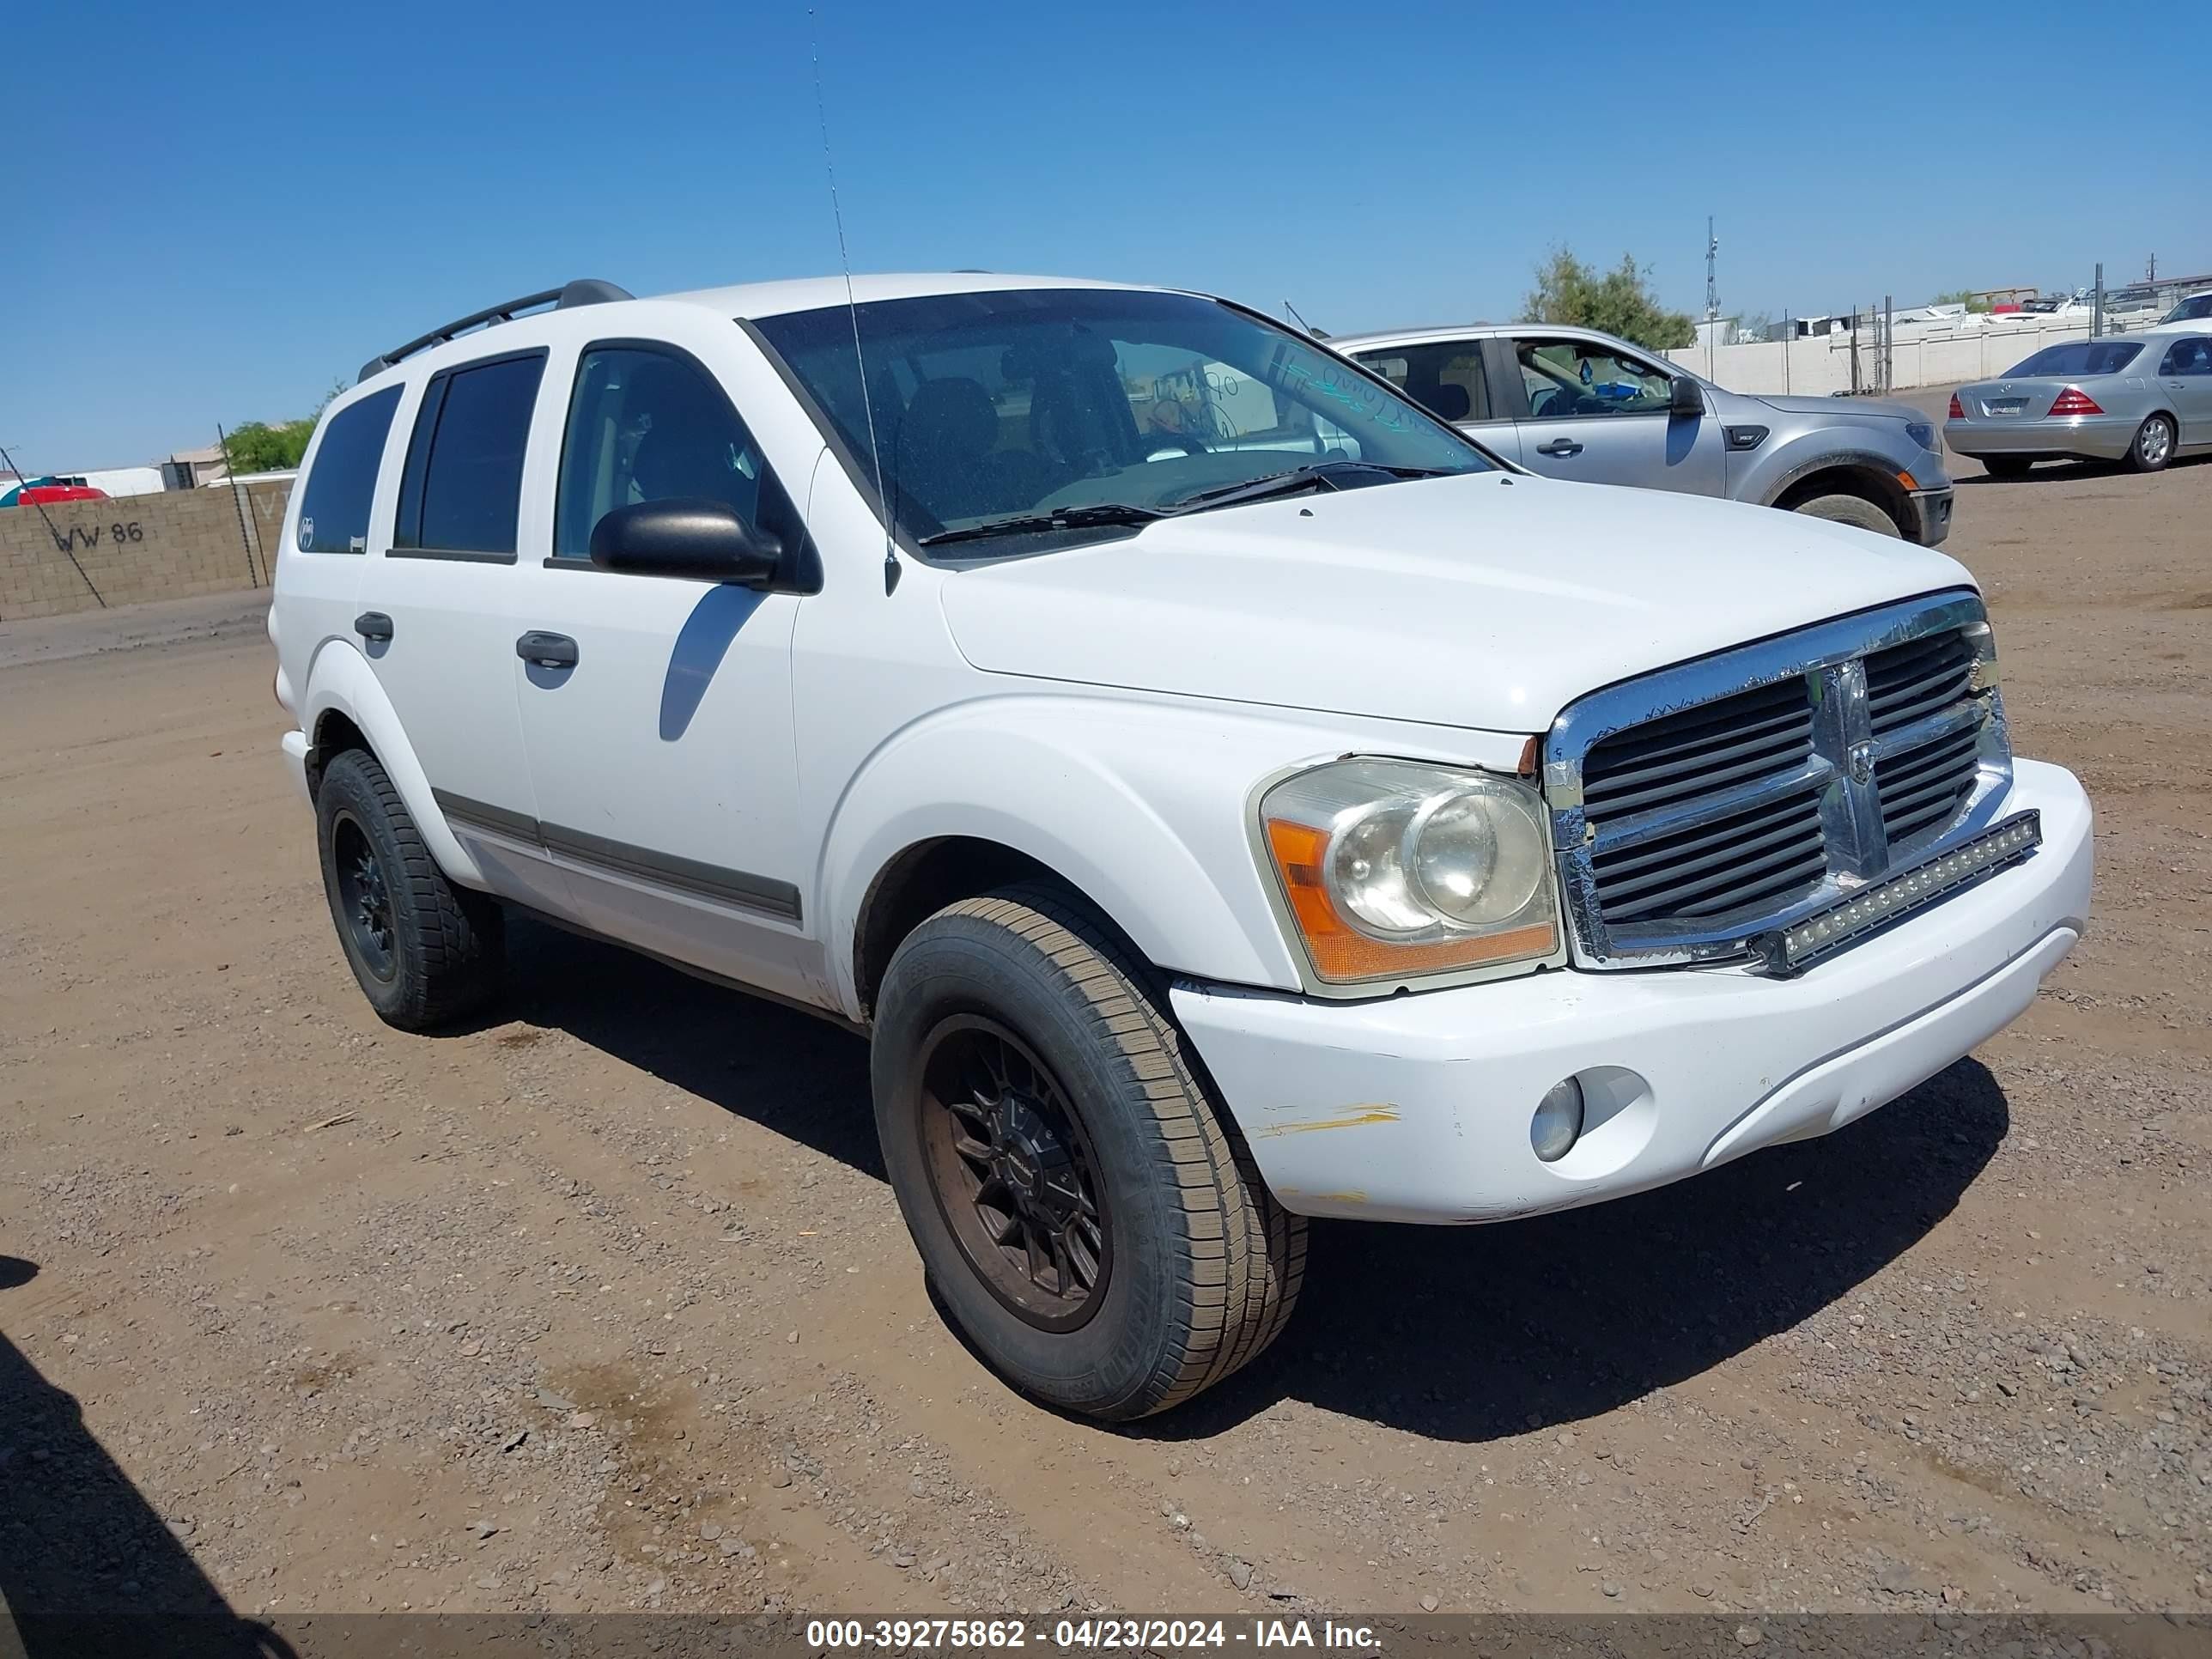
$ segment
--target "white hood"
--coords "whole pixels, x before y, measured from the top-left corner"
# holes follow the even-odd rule
[[[1775,509],[1677,495],[1488,473],[1313,495],[1158,521],[1132,537],[951,574],[942,586],[948,624],[964,657],[986,672],[1517,733],[1540,732],[1572,698],[1620,679],[1817,621],[1937,590],[1974,586],[1962,565],[1916,544]]]

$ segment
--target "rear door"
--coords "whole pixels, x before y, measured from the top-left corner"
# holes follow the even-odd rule
[[[371,558],[362,579],[360,629],[363,647],[448,820],[496,893],[544,909],[567,908],[566,880],[544,855],[532,832],[536,812],[514,690],[517,637],[527,628],[518,561],[524,456],[546,355],[541,348],[487,357],[437,371],[425,382],[409,434],[389,545]]]
[[[1512,340],[1517,383],[1506,389],[1516,402],[1522,464],[1559,478],[1717,495],[1724,491],[1724,436],[1711,408],[1694,416],[1675,416],[1671,411],[1672,372],[1615,343],[1531,332]]]
[[[2179,441],[2183,446],[2212,445],[2212,336],[2186,337],[2174,342],[2166,351],[2160,367],[2159,382],[2172,403],[2180,424]]]
[[[1519,460],[1519,437],[1510,412],[1499,407],[1493,398],[1481,338],[1424,342],[1358,352],[1354,359],[1505,459]]]

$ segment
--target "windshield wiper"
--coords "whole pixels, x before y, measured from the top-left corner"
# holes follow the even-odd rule
[[[1313,489],[1343,489],[1339,477],[1362,473],[1382,473],[1398,480],[1448,476],[1452,469],[1415,466],[1385,465],[1361,461],[1334,460],[1304,465],[1284,472],[1270,474],[1243,483],[1204,490],[1175,501],[1168,511],[1176,514],[1286,495]]]
[[[1166,516],[1159,511],[1133,504],[1110,502],[1057,508],[1048,512],[1015,515],[937,532],[920,538],[917,545],[929,547],[959,542],[1103,526],[1146,525]]]

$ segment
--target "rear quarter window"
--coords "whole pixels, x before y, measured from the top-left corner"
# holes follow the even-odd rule
[[[295,540],[300,551],[312,553],[365,553],[374,488],[401,389],[397,385],[375,392],[334,415],[325,426],[313,463],[301,487],[301,503]]]

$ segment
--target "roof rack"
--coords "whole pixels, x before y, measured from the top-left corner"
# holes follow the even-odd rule
[[[550,305],[556,309],[629,300],[635,296],[615,284],[594,279],[576,279],[558,289],[532,294],[468,315],[368,361],[357,376],[357,383],[433,345],[447,343],[470,329],[509,321],[516,313]]]

